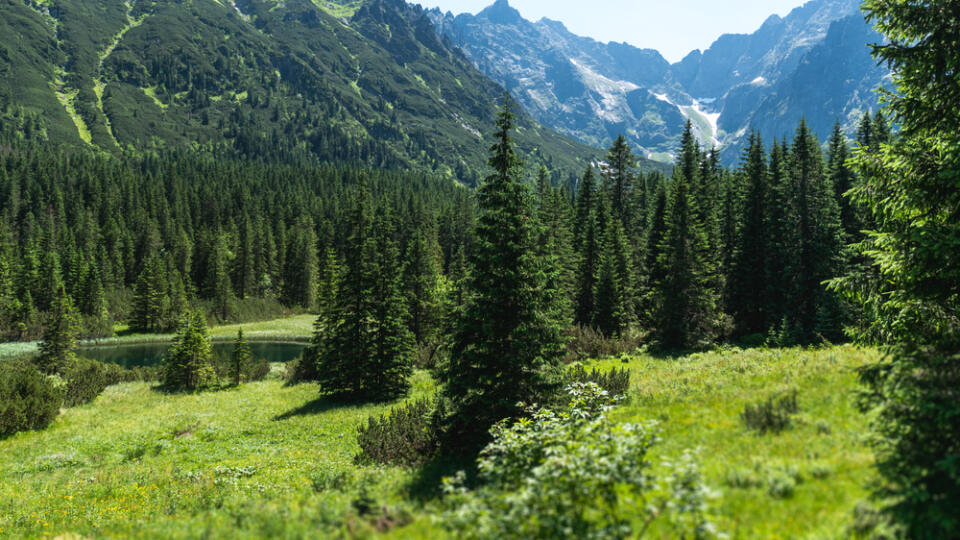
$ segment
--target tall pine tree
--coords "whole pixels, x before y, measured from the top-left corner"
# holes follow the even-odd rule
[[[462,315],[449,362],[438,373],[444,385],[444,395],[450,402],[452,413],[447,429],[448,442],[472,453],[488,439],[488,430],[496,421],[521,414],[519,402],[537,399],[553,389],[553,377],[563,350],[562,325],[550,316],[556,313],[548,290],[543,266],[537,255],[533,200],[529,189],[522,181],[522,169],[510,136],[514,118],[507,101],[497,120],[496,141],[491,149],[490,165],[494,172],[478,188],[477,197],[480,215],[477,221],[469,287],[471,298]]]

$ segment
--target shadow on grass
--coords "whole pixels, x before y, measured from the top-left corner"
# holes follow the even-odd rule
[[[449,456],[439,456],[433,458],[415,470],[414,474],[405,487],[411,498],[421,502],[425,502],[437,499],[443,495],[441,489],[444,477],[453,477],[458,471],[464,471],[467,476],[467,482],[469,486],[475,482],[476,472],[476,463],[475,458],[460,456],[453,457]]]
[[[321,396],[296,408],[274,417],[273,421],[281,421],[301,416],[307,416],[319,414],[338,409],[355,407],[361,405],[361,402],[342,399],[326,396]]]

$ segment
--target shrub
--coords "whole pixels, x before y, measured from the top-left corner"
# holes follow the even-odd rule
[[[30,363],[20,360],[0,362],[0,437],[6,437],[20,431],[46,428],[58,414],[63,399],[62,392],[56,387],[51,379],[43,375]]]
[[[271,370],[270,364],[265,358],[258,358],[254,357],[244,366],[243,373],[243,379],[249,382],[260,381],[266,378],[270,374]]]
[[[433,420],[434,408],[428,400],[419,400],[391,409],[389,414],[369,418],[366,424],[358,427],[358,442],[361,449],[355,460],[359,463],[375,463],[408,466],[414,466],[424,463],[434,455],[437,449],[438,439]],[[438,410],[436,414],[443,415],[442,411]]]
[[[342,491],[349,485],[352,480],[351,475],[346,471],[329,468],[324,468],[317,471],[311,475],[311,484],[315,492],[320,493],[332,490],[335,491]]]
[[[319,375],[317,367],[317,359],[315,347],[311,346],[304,350],[303,355],[290,361],[286,364],[286,373],[285,378],[288,384],[297,384],[305,382],[314,382],[319,380]]]
[[[63,381],[64,407],[72,407],[91,402],[103,392],[107,387],[124,382],[157,381],[160,377],[160,367],[139,367],[131,369],[127,369],[115,364],[103,362],[82,357],[77,357],[69,367],[65,369],[61,375]]]
[[[643,343],[644,336],[631,328],[618,337],[606,337],[602,332],[591,327],[578,326],[570,330],[565,360],[568,362],[577,361],[593,358],[602,358],[635,352]]]
[[[601,372],[598,368],[594,368],[588,372],[583,366],[578,364],[569,369],[567,373],[566,380],[567,384],[578,383],[594,383],[604,390],[611,396],[627,396],[629,391],[630,372],[625,368],[615,369],[605,372]]]
[[[64,381],[64,396],[63,403],[65,407],[72,407],[90,402],[100,395],[106,387],[119,381],[119,374],[108,368],[106,364],[93,360],[78,357],[71,366],[65,369],[61,375]],[[116,371],[121,371],[118,366]]]
[[[792,421],[792,415],[798,413],[797,396],[797,390],[792,390],[784,394],[772,396],[757,404],[748,404],[742,413],[741,418],[747,427],[761,433],[771,432],[778,433],[789,427]]]
[[[778,498],[787,498],[792,497],[795,491],[797,484],[796,480],[787,474],[782,472],[771,474],[767,481],[767,492],[771,497]]]
[[[747,489],[761,486],[763,483],[756,470],[746,469],[732,469],[727,472],[724,480],[726,485],[733,488]]]
[[[661,519],[663,528],[673,529],[663,536],[705,538],[715,534],[706,516],[706,492],[698,469],[689,453],[673,463],[665,463],[665,476],[654,478],[648,452],[658,439],[654,425],[614,424],[604,415],[615,401],[594,383],[570,386],[572,402],[566,411],[532,410],[528,418],[513,422],[501,422],[492,429],[493,440],[481,453],[478,463],[478,475],[483,487],[469,492],[464,486],[465,476],[462,472],[444,484],[450,509],[443,517],[443,525],[463,538],[623,538],[638,535],[634,526],[639,518],[644,532],[655,520]],[[623,504],[627,499],[645,501],[637,506]]]

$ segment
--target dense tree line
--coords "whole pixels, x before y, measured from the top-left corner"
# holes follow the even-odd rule
[[[397,261],[407,254],[430,262],[416,261],[400,286],[414,290],[418,298],[430,298],[424,287],[435,286],[449,259],[464,246],[471,227],[472,205],[468,190],[448,180],[436,180],[413,173],[365,172],[348,168],[256,164],[189,153],[176,153],[121,159],[78,153],[62,154],[40,147],[0,155],[0,332],[8,339],[31,339],[39,337],[61,287],[80,315],[83,335],[110,335],[113,322],[128,322],[133,329],[151,332],[174,330],[187,307],[199,303],[210,318],[223,321],[268,316],[289,308],[319,310],[319,280],[348,253],[349,222],[345,218],[353,188],[364,174],[377,210],[390,209]],[[422,338],[435,323],[424,307],[417,307],[413,330]],[[428,276],[411,275],[415,267]]]

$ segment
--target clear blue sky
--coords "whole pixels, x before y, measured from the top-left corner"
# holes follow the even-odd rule
[[[806,0],[510,0],[510,5],[519,10],[525,18],[535,21],[545,17],[563,22],[572,32],[602,41],[626,42],[638,47],[658,49],[671,63],[677,61],[694,49],[705,49],[723,33],[753,33],[771,14],[786,15],[792,9],[804,4]],[[407,0],[428,7],[436,7],[457,14],[467,12],[476,14],[495,0]]]

